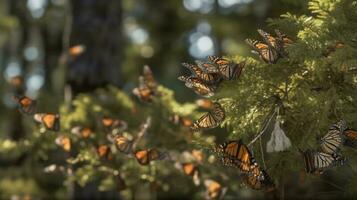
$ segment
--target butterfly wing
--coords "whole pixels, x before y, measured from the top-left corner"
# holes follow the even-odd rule
[[[123,153],[128,154],[132,152],[132,148],[133,142],[126,138],[127,137],[122,136],[118,136],[117,138],[116,136],[115,142],[116,140],[116,145],[119,151]]]
[[[145,102],[151,102],[154,95],[155,95],[155,91],[152,89],[150,87],[155,87],[151,85],[149,88],[149,86],[145,83],[147,82],[143,76],[140,76],[139,79],[139,86],[133,89],[133,94],[138,97],[140,101]]]
[[[37,104],[36,100],[33,100],[28,97],[24,96],[23,97],[17,98],[20,112],[24,113],[25,114],[32,115],[36,112]]]
[[[275,32],[277,36],[277,50],[281,56],[286,56],[289,54],[286,51],[286,49],[289,45],[293,43],[293,41],[288,37],[284,34],[279,31],[281,30],[275,29]]]
[[[193,75],[193,76],[198,78],[204,81],[205,83],[212,84],[219,82],[221,78],[219,74],[217,73],[212,73],[204,71],[199,67],[198,66],[186,63],[182,63],[182,65],[189,69]]]
[[[329,130],[327,134],[320,139],[320,147],[322,152],[330,154],[337,154],[340,149],[341,144],[342,146],[343,140],[341,133],[337,130]]]
[[[137,160],[139,164],[144,165],[148,165],[150,163],[149,156],[149,150],[142,150],[135,152],[135,154],[134,155]]]
[[[196,94],[206,97],[210,97],[214,95],[214,90],[215,88],[196,77],[188,76],[181,76],[177,78],[185,83],[185,86],[194,90]]]
[[[276,50],[268,45],[263,43],[256,40],[246,39],[246,42],[255,49],[255,50],[259,55],[262,60],[267,63],[273,64],[276,63],[279,57],[279,56]]]
[[[197,60],[195,61],[198,67],[199,66],[204,72],[209,73],[219,73],[219,69],[218,68],[215,64],[209,62],[205,62]]]
[[[265,191],[270,192],[275,190],[275,184],[265,170],[260,170],[262,171],[259,171],[260,176],[257,176],[253,174],[245,174],[243,177],[244,183],[252,189],[256,190],[260,190],[264,189]]]
[[[345,161],[345,158],[338,155],[332,155],[327,153],[310,150],[309,149],[304,152],[300,151],[303,155],[305,164],[305,169],[307,173],[320,174],[321,174],[328,169],[334,166],[336,166],[343,165]]]
[[[278,48],[278,43],[277,39],[270,34],[266,32],[261,29],[258,29],[258,33],[262,36],[265,42],[271,47],[272,47],[277,50]]]
[[[60,127],[60,118],[58,114],[44,114],[41,120],[42,120],[42,124],[44,125],[47,130],[55,131],[59,131]]]
[[[148,65],[145,65],[143,69],[143,73],[144,83],[150,90],[155,91],[156,91],[157,87],[157,83],[155,79],[154,78],[152,71]]]

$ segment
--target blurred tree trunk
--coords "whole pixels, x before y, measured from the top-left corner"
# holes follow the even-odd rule
[[[92,91],[98,87],[102,87],[108,84],[119,86],[121,82],[120,62],[122,45],[120,40],[122,32],[122,13],[121,0],[104,0],[100,1],[88,0],[71,0],[72,14],[72,22],[69,46],[80,45],[84,45],[85,49],[84,53],[73,59],[69,59],[68,66],[66,73],[67,84],[72,88],[72,94],[75,95],[82,92]],[[88,184],[83,188],[75,184],[73,195],[73,199],[120,199],[118,191],[106,192],[99,192],[97,182],[93,182]]]
[[[72,9],[73,21],[71,30],[70,43],[71,46],[80,44],[85,46],[85,52],[76,58],[69,61],[67,72],[67,81],[73,89],[73,93],[76,94],[80,92],[91,91],[96,88],[104,86],[107,84],[113,84],[119,86],[121,82],[120,63],[121,59],[121,43],[122,15],[121,0],[106,0],[102,1],[86,0],[72,0]]]
[[[19,63],[23,68],[27,65],[26,61],[22,58],[22,51],[24,47],[24,42],[27,38],[26,30],[28,29],[28,23],[24,19],[26,18],[23,6],[19,2],[15,1],[4,1],[2,6],[8,6],[9,14],[15,16],[19,19],[21,30],[13,30],[12,35],[7,45],[8,45],[7,51],[8,55],[6,57],[10,58],[12,57],[16,57]],[[19,141],[25,137],[25,133],[24,128],[22,123],[18,123],[22,121],[22,115],[15,108],[14,111],[9,114],[9,128],[8,132],[10,133],[10,137],[12,140]],[[13,95],[22,95],[25,91],[25,87],[14,88]],[[14,34],[18,32],[16,31],[22,32],[19,34]],[[25,71],[27,69],[21,69]],[[21,164],[21,162],[18,163]]]

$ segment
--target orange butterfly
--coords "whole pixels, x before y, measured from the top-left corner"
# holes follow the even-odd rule
[[[128,125],[127,126],[127,122],[123,121],[124,120],[115,119],[108,117],[103,117],[101,121],[103,126],[108,129],[112,130],[117,129],[120,131],[122,131],[126,130]]]
[[[357,130],[349,129],[347,129],[343,131],[343,135],[344,135],[346,139],[345,140],[345,145],[352,147],[356,147],[357,145]]]
[[[214,90],[215,92],[216,86],[214,85],[208,84],[196,77],[190,76],[181,76],[177,78],[185,83],[185,86],[194,90],[195,93],[204,97],[210,97],[214,95]]]
[[[257,164],[252,154],[246,145],[244,145],[240,140],[238,141],[230,141],[215,147],[214,152],[218,153],[220,157],[223,164],[227,166],[231,166],[239,168],[242,172],[247,173],[251,171]]]
[[[198,99],[197,101],[196,99],[196,104],[200,107],[206,109],[212,109],[213,107],[213,102],[211,100],[207,99]]]
[[[14,87],[18,88],[22,86],[23,86],[23,77],[20,75],[15,76],[11,77],[9,81],[10,85],[14,86]]]
[[[205,198],[208,200],[213,200],[222,199],[225,194],[227,190],[227,188],[223,188],[221,184],[213,180],[206,180],[205,179],[204,184],[206,188]]]
[[[177,114],[175,114],[169,118],[170,121],[176,125],[182,125],[184,127],[189,127],[193,124],[192,120],[186,117],[183,117]]]
[[[100,158],[105,158],[109,160],[112,160],[113,159],[113,155],[112,154],[109,146],[104,144],[100,145],[97,148],[97,152]]]
[[[253,47],[254,49],[253,53],[258,54],[263,61],[267,63],[273,64],[276,63],[279,58],[279,53],[272,47],[262,42],[256,40],[246,39],[246,41],[249,45]]]
[[[163,160],[163,159],[167,158],[168,155],[165,153],[160,152],[156,149],[149,149],[145,150],[140,150],[135,152],[134,155],[137,160],[139,164],[143,165],[147,165],[150,164],[151,161],[159,160]]]
[[[223,77],[223,78],[227,80],[231,80],[239,78],[245,65],[245,62],[242,62],[238,64],[232,62],[226,59],[216,56],[208,56],[208,58],[211,62],[216,64],[218,67],[220,73]]]
[[[26,96],[21,96],[23,97],[14,97],[14,98],[17,102],[18,103],[18,107],[20,111],[21,112],[25,114],[32,115],[36,112],[37,104],[36,100],[30,99],[30,98]]]
[[[250,187],[251,189],[258,190],[264,190],[267,192],[271,192],[276,190],[275,184],[266,172],[265,170],[260,170],[262,171],[258,171],[259,175],[251,173],[243,175],[243,180],[246,186]]]
[[[92,134],[93,133],[92,129],[87,127],[76,126],[71,129],[71,133],[81,137],[84,138],[89,138]]]
[[[71,149],[71,142],[69,137],[64,136],[60,136],[56,138],[55,143],[60,146],[66,151],[69,152]]]
[[[282,33],[278,30],[277,29],[275,30],[277,37],[274,37],[268,33],[260,29],[258,29],[259,34],[262,36],[267,44],[275,49],[279,54],[281,57],[287,56],[286,47],[292,43],[293,43],[291,39],[289,39],[286,35]]]
[[[204,81],[205,83],[210,84],[214,84],[220,82],[221,78],[221,75],[218,73],[206,72],[198,66],[196,65],[186,63],[182,63],[183,66],[187,68],[191,71],[193,76],[198,78]]]
[[[139,86],[133,89],[133,94],[137,96],[142,102],[151,102],[153,98],[157,93],[157,83],[154,78],[151,69],[150,70],[149,66],[145,65],[143,69],[143,76],[140,76],[139,79]]]
[[[69,55],[73,57],[76,57],[80,55],[85,52],[86,48],[84,45],[77,45],[70,47],[68,51]]]
[[[190,176],[193,178],[193,181],[195,185],[199,185],[200,184],[199,173],[198,167],[195,164],[191,163],[182,163],[181,166],[183,171],[185,175]]]
[[[82,128],[81,132],[81,136],[84,138],[88,138],[92,133],[92,130],[89,128]]]
[[[54,131],[59,131],[60,129],[60,116],[59,114],[43,113],[36,113],[34,116],[35,121],[36,121],[43,124],[47,130]]]
[[[116,136],[115,139],[115,143],[119,151],[123,153],[128,154],[132,152],[133,145],[133,141],[130,140],[123,136]]]
[[[197,131],[207,129],[211,129],[217,127],[225,118],[225,114],[224,110],[220,104],[216,102],[216,103],[213,104],[213,106],[212,110],[202,116],[197,120],[195,121],[191,127],[192,132],[193,131]]]

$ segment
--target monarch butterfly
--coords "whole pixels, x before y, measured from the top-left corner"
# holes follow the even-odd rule
[[[201,68],[195,65],[190,64],[186,63],[182,63],[182,65],[190,70],[194,77],[196,77],[202,80],[206,83],[211,84],[218,83],[221,79],[221,78],[220,74],[216,73],[212,73],[203,71]]]
[[[112,160],[113,159],[111,151],[109,146],[104,144],[100,145],[97,148],[97,152],[100,158],[105,158],[109,160]]]
[[[128,154],[132,152],[133,142],[134,141],[132,141],[127,138],[123,136],[117,136],[115,139],[115,143],[119,151],[123,153]]]
[[[141,101],[146,102],[151,102],[153,97],[156,95],[157,91],[157,83],[154,78],[153,74],[149,66],[145,65],[143,68],[143,76],[139,76],[139,85],[138,87],[133,89],[133,94],[137,96]]]
[[[339,155],[334,155],[322,152],[320,152],[308,149],[304,152],[300,150],[299,149],[300,152],[303,156],[305,164],[305,169],[307,173],[320,174],[321,174],[327,169],[335,166],[339,166],[344,164],[346,160],[345,158]]]
[[[212,109],[213,107],[213,102],[211,100],[207,99],[198,99],[197,101],[196,99],[196,104],[200,107],[206,109]]]
[[[357,130],[350,129],[346,129],[343,133],[343,135],[344,135],[346,139],[345,141],[345,145],[352,147],[356,147],[357,145]]]
[[[143,68],[143,75],[144,79],[143,79],[146,86],[151,90],[156,91],[157,87],[157,83],[149,66],[147,65],[146,64]]]
[[[84,138],[88,138],[92,133],[92,129],[85,127],[86,128],[82,128],[80,132],[82,137]]]
[[[184,127],[189,127],[193,124],[192,120],[186,117],[179,116],[178,114],[174,114],[173,116],[170,116],[169,120],[176,125],[180,125],[179,124],[183,126]]]
[[[220,72],[217,65],[214,64],[210,62],[206,62],[197,60],[195,62],[199,68],[201,68],[204,72],[209,73],[218,73]]]
[[[60,116],[59,114],[43,113],[36,113],[34,116],[35,121],[36,121],[43,124],[47,130],[54,131],[59,131],[60,127]]]
[[[340,149],[340,147],[343,143],[343,139],[341,134],[340,131],[336,130],[329,130],[328,133],[319,140],[320,144],[320,148],[322,152],[330,154],[336,154]]]
[[[191,127],[192,132],[193,131],[196,131],[206,129],[211,129],[217,127],[223,121],[225,117],[225,113],[223,108],[222,107],[219,103],[215,102],[213,105],[213,109],[199,118],[197,121],[195,121]]]
[[[184,173],[185,174],[189,176],[194,176],[195,173],[198,172],[198,168],[195,164],[191,163],[182,163],[182,169]]]
[[[18,104],[18,108],[20,111],[21,112],[25,114],[32,115],[36,112],[37,103],[36,100],[34,100],[26,96],[21,96],[23,97],[14,97]]]
[[[87,48],[83,45],[77,45],[70,47],[68,51],[69,55],[73,57],[76,57],[82,54],[86,49]]]
[[[145,83],[144,79],[141,75],[139,78],[139,87],[134,88],[132,92],[136,96],[141,100],[139,101],[146,102],[151,102],[155,94],[155,92],[148,87]]]
[[[143,165],[147,165],[150,164],[151,161],[158,160],[162,160],[166,158],[167,156],[167,154],[157,151],[159,150],[153,149],[149,149],[145,150],[140,150],[135,152],[134,155],[137,160],[139,164]]]
[[[55,142],[57,145],[62,147],[65,151],[69,152],[71,149],[71,142],[69,137],[64,136],[60,136],[56,138]]]
[[[195,159],[197,162],[202,162],[204,158],[204,155],[202,151],[200,150],[192,150],[191,155],[192,153],[192,155]]]
[[[87,138],[91,136],[93,132],[91,128],[78,126],[76,126],[71,129],[71,133],[78,136],[83,138]]]
[[[210,97],[214,95],[215,86],[213,85],[206,84],[205,82],[200,79],[196,77],[188,76],[181,76],[177,78],[185,83],[186,87],[191,88],[193,89],[195,93],[204,97]]]
[[[222,163],[227,166],[229,166],[238,167],[241,171],[245,173],[252,172],[251,170],[258,165],[257,164],[255,160],[247,146],[245,145],[240,141],[230,141],[223,144],[219,145],[215,147],[214,151],[220,155]],[[255,172],[254,169],[253,172]]]
[[[341,120],[331,126],[329,130],[335,130],[341,133],[342,134],[347,128],[347,124],[345,120]]]
[[[101,121],[103,126],[108,129],[119,129],[121,131],[125,130],[127,127],[127,122],[123,121],[124,120],[115,119],[108,117],[103,117]]]
[[[211,200],[222,199],[227,190],[227,188],[223,188],[221,184],[213,180],[206,180],[205,179],[204,184],[206,188],[205,198],[208,200]]]
[[[216,56],[208,56],[208,59],[212,62],[219,66],[218,67],[219,71],[226,80],[232,80],[238,78],[239,78],[243,69],[245,65],[245,62],[242,62],[238,64],[232,62],[220,57]]]
[[[199,171],[197,165],[196,165],[192,163],[183,163],[181,164],[182,170],[183,171],[185,175],[192,177],[193,181],[195,185],[199,185],[200,183],[199,175]]]
[[[277,51],[282,55],[280,56],[285,56],[287,55],[286,48],[289,45],[293,43],[293,41],[286,35],[280,32],[280,30],[276,29],[275,28],[275,32],[277,36],[277,43],[278,41],[277,48],[278,46]]]
[[[11,85],[17,88],[21,87],[23,84],[23,77],[21,75],[18,75],[11,77],[9,81],[10,85]]]
[[[278,45],[279,47],[279,42],[277,40],[279,39],[277,39],[270,34],[266,32],[261,29],[259,29],[257,30],[259,34],[263,37],[264,41],[270,46],[274,48],[276,50],[280,49],[279,48]]]
[[[276,63],[279,58],[279,55],[277,51],[272,47],[271,47],[268,45],[256,40],[246,39],[246,42],[255,49],[252,53],[259,54],[260,57],[264,62],[272,64]]]
[[[266,192],[270,192],[276,190],[274,182],[272,180],[265,170],[261,170],[259,173],[262,175],[258,176],[257,176],[253,174],[244,174],[243,177],[244,184],[252,189],[257,190],[263,190],[263,188]]]

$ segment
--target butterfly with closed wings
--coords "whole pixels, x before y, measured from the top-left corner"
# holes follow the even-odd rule
[[[196,121],[195,121],[191,127],[192,132],[193,131],[197,131],[202,130],[215,128],[220,125],[223,120],[225,119],[225,112],[221,105],[219,103],[215,102],[213,105],[213,106],[212,110],[211,110],[202,116]]]

